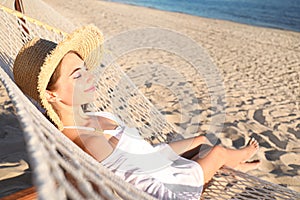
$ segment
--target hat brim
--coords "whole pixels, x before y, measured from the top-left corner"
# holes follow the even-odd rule
[[[103,35],[98,28],[93,25],[89,25],[79,29],[68,35],[63,41],[59,42],[55,48],[49,53],[45,59],[44,63],[41,68],[38,78],[38,91],[42,106],[46,109],[48,115],[51,119],[57,126],[59,130],[63,130],[63,125],[59,117],[53,108],[51,104],[47,101],[46,96],[46,89],[52,75],[64,56],[70,51],[74,51],[80,55],[82,59],[86,62],[88,69],[92,69],[99,65],[101,60],[102,52],[103,39]]]

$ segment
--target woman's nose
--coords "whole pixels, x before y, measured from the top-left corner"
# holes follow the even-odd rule
[[[89,83],[93,82],[94,80],[94,75],[91,73],[87,71],[86,74],[86,82]]]

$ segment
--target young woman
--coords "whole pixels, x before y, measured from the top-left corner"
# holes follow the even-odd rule
[[[63,41],[57,44],[47,40],[36,38],[25,44],[17,56],[14,65],[14,79],[23,92],[39,102],[45,109],[49,117],[58,128],[71,140],[86,152],[128,182],[160,199],[199,199],[203,187],[222,166],[248,170],[256,167],[260,162],[250,163],[246,162],[257,152],[259,146],[256,140],[251,139],[246,147],[238,150],[228,149],[217,145],[203,158],[196,157],[192,160],[188,160],[180,156],[187,151],[207,142],[205,137],[201,136],[171,143],[158,145],[154,147],[145,141],[140,135],[137,129],[128,127],[119,119],[110,113],[104,112],[84,113],[81,106],[93,101],[95,89],[94,78],[90,72],[97,64],[103,41],[102,34],[96,27],[90,25],[79,29],[72,33]]]

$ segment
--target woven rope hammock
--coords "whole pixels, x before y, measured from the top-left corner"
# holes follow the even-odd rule
[[[83,151],[56,129],[18,88],[13,81],[12,68],[14,60],[21,46],[27,41],[36,36],[58,42],[63,39],[66,33],[52,26],[46,24],[0,5],[0,79],[7,90],[8,94],[16,109],[16,113],[22,126],[31,160],[31,165],[34,171],[34,182],[40,199],[113,199],[152,199],[154,198],[128,184],[116,176]],[[145,139],[153,143],[167,141],[167,136],[177,137],[172,125],[167,122],[162,114],[144,97],[121,69],[116,66],[112,65],[106,67],[98,82],[97,89],[98,99],[92,106],[98,110],[103,110],[118,113],[119,117],[128,124],[139,128]],[[230,169],[221,169],[214,177],[204,191],[202,199],[296,199],[300,199],[300,194],[284,187],[261,180],[253,176]],[[74,27],[67,23],[59,23],[60,28],[70,32]],[[122,85],[117,87],[113,84],[122,79]],[[30,0],[31,4],[36,4],[37,0]],[[46,9],[46,4],[38,4]],[[51,11],[54,16],[55,11]]]

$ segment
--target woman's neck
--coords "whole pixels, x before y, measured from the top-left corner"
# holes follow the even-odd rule
[[[79,107],[70,107],[66,109],[60,110],[60,117],[64,126],[87,126],[90,122],[90,117],[85,114],[82,109],[81,106],[77,106]]]

